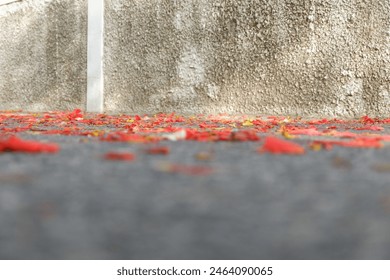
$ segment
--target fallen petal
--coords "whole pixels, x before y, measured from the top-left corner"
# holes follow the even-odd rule
[[[290,141],[281,140],[281,139],[274,137],[267,137],[263,146],[259,150],[259,152],[266,152],[276,154],[293,154],[298,155],[303,154],[305,153],[305,149],[301,146],[300,145]]]
[[[131,153],[115,152],[109,152],[104,155],[104,158],[107,160],[127,161],[131,161],[135,160],[135,155]]]

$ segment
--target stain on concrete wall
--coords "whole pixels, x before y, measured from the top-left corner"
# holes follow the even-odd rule
[[[84,107],[86,87],[86,54],[87,26],[86,21],[87,1],[71,0],[54,0],[50,1],[24,0],[24,1],[8,4],[0,7],[0,110],[10,110],[21,109],[29,111],[57,110],[72,109],[76,107]]]
[[[365,114],[385,116],[389,114],[390,26],[390,3],[386,0],[371,1],[355,0],[193,0],[165,0],[135,1],[113,0],[106,2],[106,51],[105,70],[106,110],[113,112],[146,112],[175,111],[185,113],[216,113],[281,114],[311,116],[319,115],[330,116],[357,117]]]

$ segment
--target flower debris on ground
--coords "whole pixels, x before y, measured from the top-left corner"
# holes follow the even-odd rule
[[[336,147],[381,149],[390,142],[390,134],[386,134],[386,129],[390,123],[390,118],[381,119],[365,116],[359,119],[351,120],[329,119],[305,120],[298,118],[271,116],[230,116],[225,114],[184,116],[173,113],[169,114],[160,113],[153,115],[114,115],[85,113],[79,109],[69,112],[30,113],[7,111],[0,112],[0,152],[47,153],[58,153],[61,147],[55,143],[49,143],[23,139],[23,134],[65,135],[86,137],[89,141],[123,142],[147,145],[143,150],[144,154],[157,155],[166,155],[170,154],[170,148],[164,145],[164,141],[234,142],[244,142],[248,141],[258,143],[257,151],[259,155],[264,153],[294,155],[303,155],[310,151],[325,151]],[[132,153],[113,151],[102,156],[102,159],[111,160],[133,161],[137,156]],[[180,167],[173,164],[166,170],[187,173],[208,173],[201,169],[186,167]],[[212,157],[207,152],[207,157],[203,155],[195,155],[201,160],[208,159]]]

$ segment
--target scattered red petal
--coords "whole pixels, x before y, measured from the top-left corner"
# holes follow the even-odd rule
[[[125,142],[142,143],[146,143],[156,141],[157,139],[146,135],[142,135],[130,133],[122,132],[112,132],[100,138],[102,141],[115,142]]]
[[[295,155],[303,154],[305,153],[305,149],[301,146],[300,145],[290,141],[281,140],[281,139],[274,137],[267,137],[263,146],[259,150],[259,152],[266,152],[276,154],[297,154]]]
[[[81,120],[83,118],[83,114],[81,113],[81,109],[75,109],[75,110],[67,115],[67,118],[72,121],[75,120]]]
[[[384,129],[383,127],[377,126],[363,126],[365,127],[360,127],[354,129],[356,130],[360,130],[358,131],[363,130],[378,131],[383,131]]]
[[[373,135],[369,136],[366,137],[372,137],[377,140],[380,141],[390,141],[390,135]]]
[[[379,120],[377,119],[373,119],[367,116],[363,116],[361,119],[361,122],[365,124],[373,124],[377,122]]]
[[[109,152],[104,155],[104,158],[108,160],[125,161],[131,161],[135,160],[135,155],[131,153],[115,152]]]
[[[215,141],[235,141],[239,142],[250,141],[259,141],[260,137],[257,135],[257,131],[253,130],[246,130],[232,131],[231,129],[227,129],[207,131],[200,131],[193,129],[186,129],[186,140],[193,140],[202,142]]]
[[[233,141],[238,141],[242,142],[247,141],[259,141],[260,139],[261,138],[257,135],[256,131],[250,130],[240,130],[242,131],[232,132],[230,138]]]
[[[337,146],[347,147],[354,148],[380,148],[383,146],[381,142],[377,139],[373,138],[357,138],[347,141],[343,141],[321,140],[315,141],[311,144],[314,145],[321,145],[326,149],[328,150],[332,148],[336,145]]]
[[[308,124],[314,125],[327,124],[330,122],[328,119],[324,119],[320,120],[316,120],[308,121]]]
[[[327,133],[330,136],[345,138],[354,138],[359,136],[359,134],[353,133],[348,131],[344,131],[340,132],[341,131],[335,131],[333,130]]]
[[[170,151],[169,147],[163,146],[161,147],[155,147],[147,149],[146,151],[148,154],[152,154],[154,155],[158,154],[162,155],[166,155],[170,153]]]
[[[206,176],[210,175],[214,173],[214,169],[204,166],[181,165],[178,164],[171,164],[164,166],[164,171],[172,173],[179,173],[187,175],[198,176]]]
[[[37,153],[55,153],[59,151],[59,147],[57,144],[49,143],[44,143],[36,141],[28,140],[23,140],[15,136],[12,136],[5,140],[0,140],[0,152],[8,152],[6,151],[14,152]]]
[[[316,129],[318,128],[304,128],[290,127],[286,127],[286,130],[289,134],[294,135],[301,135],[318,136],[322,135],[324,134]]]

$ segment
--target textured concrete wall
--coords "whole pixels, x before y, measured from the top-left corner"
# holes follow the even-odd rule
[[[388,116],[390,112],[390,2],[386,0],[205,0],[106,0],[105,83],[105,107],[108,112],[147,113],[173,111],[184,113],[217,112],[259,114],[283,114],[309,116],[313,115],[354,117],[366,114]],[[0,7],[0,109],[15,109],[40,110],[85,107],[86,83],[86,24],[87,0],[24,0],[19,2]]]
[[[22,1],[0,6],[0,110],[10,110],[21,109],[32,111],[67,109],[78,107],[84,107],[86,87],[86,77],[87,27],[86,22],[87,0],[54,0],[50,1],[38,0],[22,0]]]
[[[114,0],[106,2],[106,53],[105,70],[106,96],[105,103],[107,110],[114,112],[165,111],[175,111],[188,113],[203,112],[242,112],[256,114],[285,114],[310,116],[315,115],[352,117],[367,114],[384,116],[390,114],[390,2],[386,0],[367,1],[363,0],[162,0],[137,1]]]

